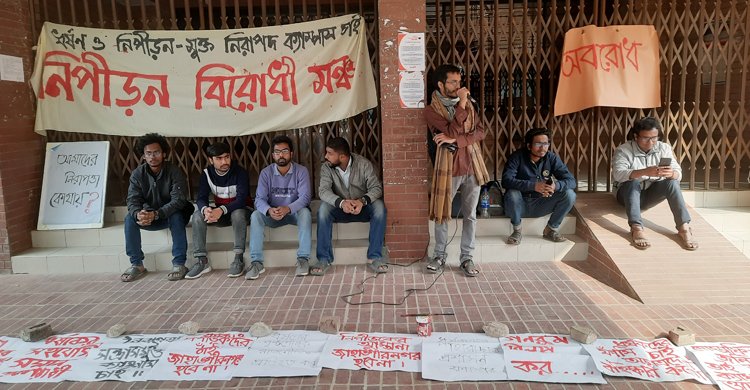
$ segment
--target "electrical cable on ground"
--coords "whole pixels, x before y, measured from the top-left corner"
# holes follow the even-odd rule
[[[341,296],[340,298],[350,305],[355,306],[373,304],[379,304],[387,306],[399,306],[403,304],[407,298],[415,292],[427,291],[432,288],[437,281],[443,274],[445,269],[445,265],[443,265],[434,280],[426,288],[410,288],[403,290],[406,294],[397,302],[370,301],[364,302],[352,302],[350,298],[360,295],[364,295],[365,291],[365,283],[369,280],[377,278],[380,274],[376,274],[367,277],[360,283],[361,291]],[[410,267],[424,259],[428,256],[428,251],[430,240],[428,240],[423,257],[418,258],[407,264],[387,263],[389,266]],[[455,226],[453,234],[447,244],[446,247],[454,240],[458,227],[458,217],[454,219],[455,223]]]

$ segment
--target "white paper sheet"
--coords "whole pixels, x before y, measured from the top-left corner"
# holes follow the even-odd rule
[[[702,367],[718,385],[721,390],[727,390],[750,389],[750,345],[727,342],[720,343],[697,343],[686,348],[689,352],[693,354]]]
[[[584,346],[586,350],[594,359],[599,370],[606,375],[632,377],[657,382],[689,380],[693,379],[705,384],[712,384],[711,380],[696,364],[686,357],[686,350],[682,347],[676,347],[666,339],[657,339],[650,342],[636,339],[617,340],[613,339],[599,339],[591,344]]]
[[[78,370],[85,370],[86,360],[90,354],[96,354],[102,343],[103,335],[90,333],[75,333],[66,335],[52,336],[43,341],[30,343],[22,342],[15,343],[13,347],[15,351],[12,358],[4,363],[0,372],[0,382],[11,383],[44,382],[59,382],[65,380],[78,380],[79,376],[74,373]]]
[[[277,331],[266,337],[256,338],[250,347],[242,366],[235,371],[235,376],[246,377],[277,377],[300,376],[316,376],[320,373],[321,367],[319,360],[326,343],[331,336],[320,332],[290,330],[292,331]]]
[[[555,353],[581,355],[585,354],[582,345],[567,335],[529,333],[527,334],[518,334],[500,338],[504,350],[517,351],[547,353]]]
[[[515,380],[554,383],[593,383],[602,384],[606,382],[590,356],[558,353],[517,351],[504,349],[504,353],[507,375],[510,380]]]
[[[336,369],[346,369],[355,370],[364,369],[378,371],[396,371],[421,372],[421,349],[422,339],[415,335],[409,334],[363,333],[351,333],[341,332],[338,336],[329,340],[325,345],[321,359],[321,366]]]
[[[479,334],[447,333],[434,333],[431,337],[424,339],[422,346],[422,378],[445,381],[487,381],[506,380],[505,365],[499,339]]]

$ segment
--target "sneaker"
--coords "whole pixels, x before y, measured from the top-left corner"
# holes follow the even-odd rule
[[[258,278],[261,273],[265,272],[265,271],[263,263],[257,261],[253,261],[250,266],[247,270],[245,277],[248,280],[254,280]]]
[[[305,276],[309,274],[309,259],[301,257],[299,257],[298,259],[297,257],[297,262],[295,275],[298,276]]]
[[[235,254],[235,257],[229,268],[228,277],[232,278],[241,276],[244,272],[244,260],[242,254]]]
[[[186,279],[196,279],[205,274],[209,273],[212,269],[206,257],[200,257],[196,263],[192,267],[188,273],[185,276]]]

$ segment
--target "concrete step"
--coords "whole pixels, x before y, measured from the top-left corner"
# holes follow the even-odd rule
[[[510,245],[505,242],[507,236],[476,236],[473,259],[477,264],[497,262],[525,262],[548,261],[585,261],[588,255],[588,245],[585,240],[575,235],[565,235],[568,241],[556,243],[544,239],[540,236],[535,236],[524,234],[521,244],[517,245]],[[447,246],[448,262],[457,264],[459,259],[461,235],[457,234]],[[430,242],[428,253],[432,255],[434,248],[434,242]]]
[[[512,225],[509,218],[505,217],[493,217],[486,219],[477,219],[478,222],[475,233],[476,237],[487,236],[509,236],[512,232]],[[524,235],[534,235],[541,236],[549,218],[547,216],[538,218],[525,218],[521,221]],[[576,232],[576,216],[568,215],[563,220],[559,229],[560,233],[564,235],[574,235]],[[455,230],[456,236],[460,237],[462,230],[462,219],[452,219],[449,223],[449,235],[452,235]],[[429,230],[431,239],[434,239],[434,221],[429,221]]]

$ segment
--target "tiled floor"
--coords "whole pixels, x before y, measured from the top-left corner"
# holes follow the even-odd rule
[[[514,333],[531,332],[565,333],[572,324],[585,324],[594,328],[603,337],[637,337],[650,339],[679,324],[695,329],[699,340],[750,342],[750,301],[727,304],[643,304],[627,297],[563,263],[494,263],[481,266],[482,274],[476,278],[465,278],[454,263],[429,291],[415,293],[400,306],[368,305],[348,305],[340,296],[357,291],[361,282],[370,275],[363,266],[334,266],[327,276],[296,278],[291,268],[269,269],[259,280],[228,279],[223,272],[215,272],[193,281],[167,282],[165,273],[153,273],[136,282],[128,284],[119,282],[116,274],[56,276],[0,275],[0,335],[15,335],[23,327],[45,321],[51,323],[57,332],[104,332],[115,323],[126,322],[131,332],[155,333],[176,331],[177,325],[188,320],[200,321],[204,331],[247,330],[253,322],[262,321],[278,329],[316,329],[320,316],[335,315],[341,317],[346,331],[387,332],[415,332],[415,324],[399,315],[404,313],[453,311],[456,315],[434,319],[435,331],[478,332],[486,321],[506,322]],[[0,384],[0,388],[86,389],[195,388],[328,389],[356,388],[389,389],[478,389],[507,388],[530,389],[587,388],[592,386],[497,382],[493,383],[470,382],[448,383],[422,380],[419,374],[387,372],[334,370],[325,369],[318,377],[296,378],[249,378],[226,381],[123,383],[116,382],[13,385]],[[390,273],[365,281],[365,295],[353,298],[354,302],[381,300],[391,303],[398,302],[407,288],[428,286],[436,276],[424,274],[420,263],[410,267],[393,267]],[[656,389],[711,388],[686,382],[663,384],[607,377],[609,388],[631,389],[652,388]]]

